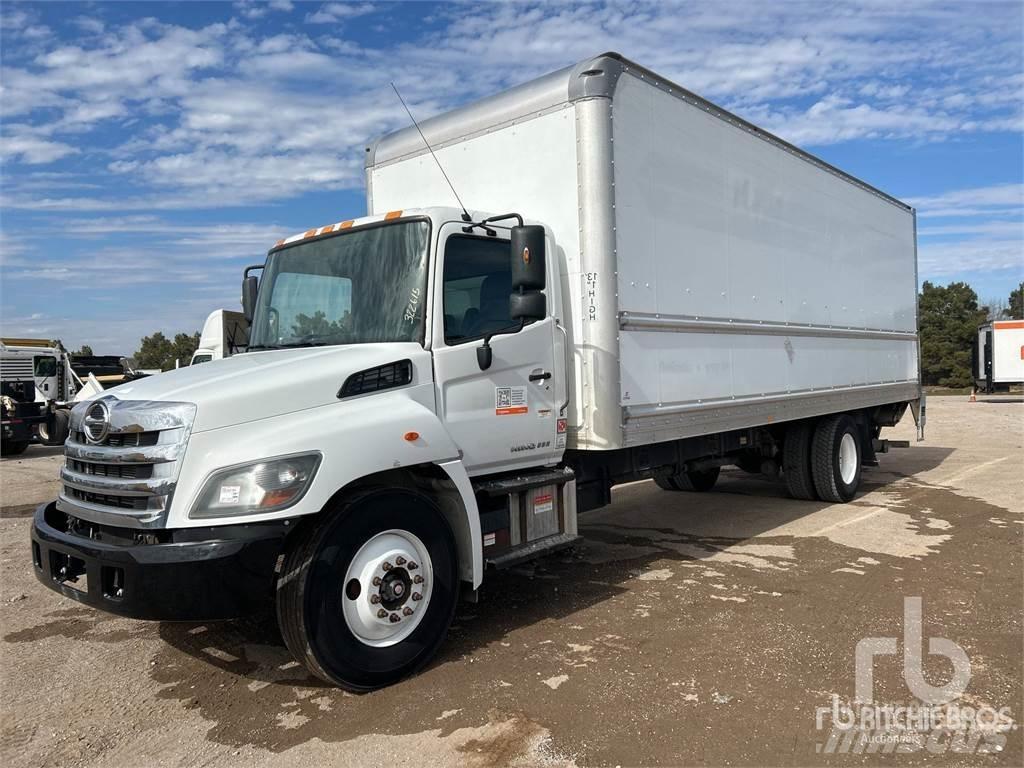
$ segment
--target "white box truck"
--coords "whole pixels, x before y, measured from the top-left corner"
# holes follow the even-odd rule
[[[218,309],[210,313],[203,325],[198,346],[188,364],[194,365],[224,358],[245,350],[248,345],[249,324],[242,312]]]
[[[842,502],[854,497],[863,468],[875,464],[881,428],[896,424],[909,406],[923,426],[916,319],[915,218],[913,209],[615,54],[605,54],[433,119],[413,127],[382,138],[366,150],[368,216],[317,227],[278,242],[243,278],[243,305],[252,322],[249,352],[122,386],[75,409],[59,498],[37,510],[31,535],[36,572],[46,586],[102,609],[134,617],[213,619],[253,611],[273,601],[287,647],[318,676],[351,690],[368,690],[393,682],[425,665],[443,640],[460,594],[475,597],[487,571],[577,543],[577,514],[609,503],[614,484],[651,477],[666,491],[708,491],[724,465],[780,475],[795,498]],[[679,507],[700,505],[700,495],[679,493]]]
[[[1011,386],[1024,383],[1024,320],[994,320],[979,326],[973,353],[974,377],[977,390],[987,393],[992,393]]]

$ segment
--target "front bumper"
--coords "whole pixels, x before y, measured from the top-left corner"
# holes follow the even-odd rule
[[[31,531],[34,570],[39,581],[51,589],[80,602],[118,615],[147,620],[213,620],[231,618],[267,611],[273,604],[275,570],[291,521],[156,531],[142,531],[99,526],[65,515],[53,502],[37,507]]]

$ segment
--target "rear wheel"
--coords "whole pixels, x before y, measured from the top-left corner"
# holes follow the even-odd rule
[[[853,498],[858,488],[861,474],[861,443],[856,422],[848,415],[840,414],[821,419],[815,430],[812,447],[812,468],[814,484],[818,497],[824,501],[837,502],[847,502]]]
[[[811,465],[811,447],[814,423],[809,421],[800,421],[790,424],[784,436],[783,453],[783,474],[789,494],[794,498],[804,500],[812,500],[816,498]]]
[[[282,634],[290,651],[316,675],[349,691],[367,691],[389,685],[417,671],[429,661],[444,639],[456,608],[458,580],[454,539],[446,520],[429,500],[411,491],[390,489],[363,493],[343,503],[318,527],[306,531],[289,549],[277,589],[277,612]]]
[[[720,467],[714,467],[710,469],[685,472],[672,475],[655,475],[655,482],[663,489],[667,490],[697,492],[705,492],[711,490],[716,483],[720,473]]]

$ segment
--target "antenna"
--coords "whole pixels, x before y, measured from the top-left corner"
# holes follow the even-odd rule
[[[416,128],[424,143],[434,160],[456,199],[463,212],[463,220],[469,222],[472,220],[448,176],[429,143],[426,139],[419,125],[413,116],[410,110],[394,82],[392,80],[391,85],[413,124]]]

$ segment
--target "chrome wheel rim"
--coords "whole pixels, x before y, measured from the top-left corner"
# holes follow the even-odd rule
[[[414,631],[427,611],[432,593],[432,564],[426,547],[416,535],[404,530],[393,529],[378,533],[363,544],[350,562],[341,586],[343,614],[347,627],[364,644],[375,647],[386,647],[402,641]]]
[[[856,441],[853,435],[847,432],[843,436],[840,442],[839,451],[839,464],[840,476],[844,484],[851,485],[856,475],[858,461]]]

